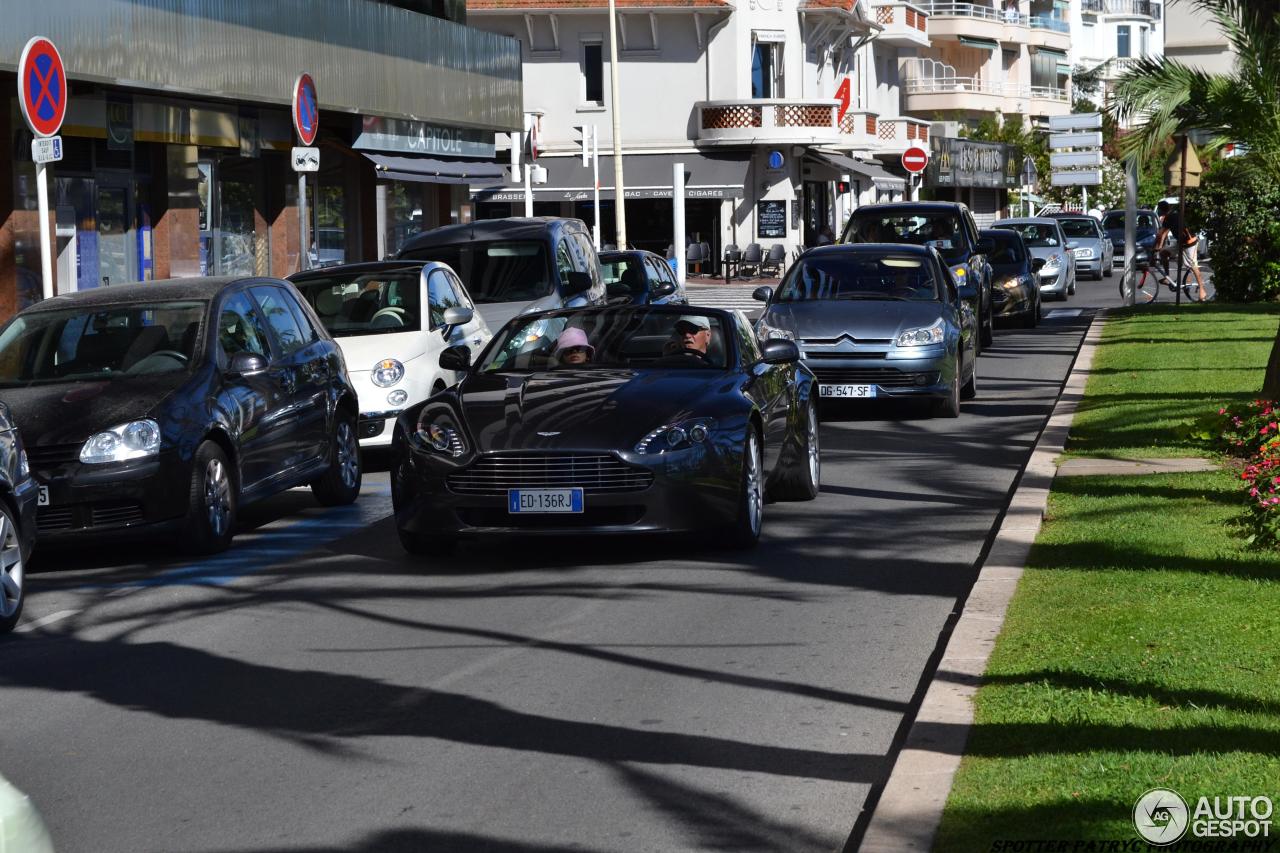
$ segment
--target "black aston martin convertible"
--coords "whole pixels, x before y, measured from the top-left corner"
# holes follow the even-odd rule
[[[738,312],[682,306],[623,306],[564,310],[524,315],[509,322],[472,365],[466,347],[452,347],[440,355],[441,366],[467,372],[459,384],[403,411],[393,436],[392,493],[399,536],[406,550],[417,555],[447,553],[462,535],[714,531],[729,545],[751,547],[759,538],[765,499],[808,500],[817,496],[820,476],[818,422],[813,374],[800,364],[796,343],[778,338],[759,345],[747,320]]]

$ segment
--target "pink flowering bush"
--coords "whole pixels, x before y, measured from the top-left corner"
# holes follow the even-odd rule
[[[1249,511],[1248,524],[1253,530],[1253,542],[1280,543],[1280,401],[1254,400],[1242,406],[1220,408],[1213,436],[1221,450],[1230,455],[1243,458],[1245,462],[1240,477],[1247,490]]]

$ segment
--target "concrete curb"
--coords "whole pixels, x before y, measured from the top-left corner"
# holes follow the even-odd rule
[[[1020,478],[999,529],[961,613],[858,848],[863,853],[894,853],[930,850],[973,722],[973,698],[1003,624],[1008,606],[1040,528],[1052,482],[1057,472],[1055,460],[1063,451],[1069,429],[1080,402],[1106,315],[1100,311],[1094,318],[1051,415]]]

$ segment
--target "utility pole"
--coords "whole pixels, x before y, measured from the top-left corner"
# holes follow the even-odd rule
[[[621,133],[619,84],[619,58],[617,38],[616,0],[609,0],[608,6],[609,20],[611,96],[613,147],[614,164],[616,241],[617,248],[623,251],[627,248],[622,146]]]
[[[1126,183],[1126,197],[1124,221],[1124,279],[1127,283],[1127,291],[1126,303],[1130,306],[1136,305],[1136,289],[1137,285],[1135,264],[1136,258],[1136,221],[1138,170],[1137,158],[1131,155],[1126,161],[1125,169]],[[1151,257],[1150,262],[1154,263],[1155,259]]]
[[[1185,216],[1185,192],[1187,180],[1187,151],[1189,144],[1189,136],[1184,133],[1181,138],[1180,175],[1179,186],[1179,208],[1177,228],[1177,233],[1173,234],[1174,246],[1177,253],[1177,274],[1175,292],[1175,304],[1180,305],[1182,290],[1183,262],[1183,253],[1181,243],[1181,234],[1186,227]]]

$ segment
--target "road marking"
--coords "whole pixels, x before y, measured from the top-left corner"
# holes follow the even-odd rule
[[[1073,309],[1050,309],[1043,314],[1043,318],[1073,317],[1081,315],[1084,309],[1071,308]]]
[[[66,618],[78,614],[81,610],[66,610],[59,611],[20,625],[14,629],[14,633],[21,633],[30,632]]]

